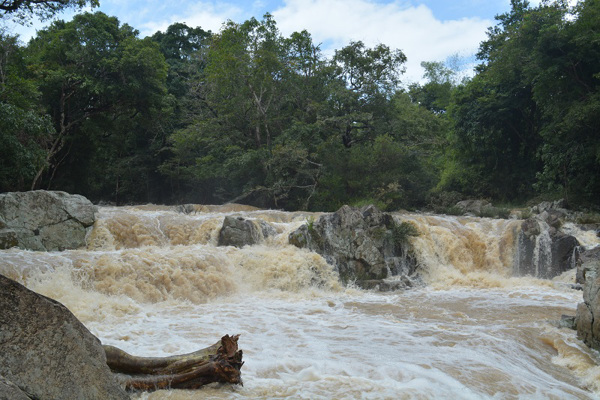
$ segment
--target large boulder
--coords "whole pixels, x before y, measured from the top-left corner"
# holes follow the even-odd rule
[[[64,192],[39,190],[27,192],[13,192],[0,194],[0,249],[15,247],[39,251],[50,251],[79,248],[86,245],[85,241],[86,233],[94,223],[97,209],[88,199],[79,195],[72,195]]]
[[[560,227],[563,221],[564,214],[558,211],[545,211],[528,219],[523,222],[517,236],[517,253],[515,259],[515,275],[523,276],[528,275],[540,278],[551,279],[576,266],[577,254],[579,243],[575,237],[561,232]]]
[[[18,387],[18,386],[4,378],[3,376],[0,376],[0,400],[31,400],[31,398]]]
[[[584,302],[578,304],[576,319],[576,324],[578,336],[590,347],[600,351],[600,253],[596,252],[594,257],[589,257],[582,265],[582,272],[584,280],[583,291],[583,296]]]
[[[303,225],[289,235],[289,242],[295,246],[312,250],[323,256],[329,264],[334,265],[343,283],[354,282],[366,288],[374,287],[395,289],[413,286],[417,264],[408,241],[406,226],[395,220],[391,214],[382,212],[372,205],[360,209],[344,206],[334,213],[322,215],[318,220]],[[392,286],[381,280],[393,277],[397,281]]]
[[[455,207],[462,211],[462,213],[471,215],[478,216],[482,215],[483,211],[488,208],[492,208],[492,204],[488,201],[484,200],[464,200],[456,203]]]
[[[260,243],[267,237],[277,234],[274,228],[264,221],[258,219],[256,220],[246,219],[242,217],[226,216],[220,231],[218,243],[219,246],[233,246],[241,248],[247,245],[252,245]]]
[[[30,397],[41,400],[48,399],[78,399],[82,400],[129,399],[128,395],[117,383],[106,362],[105,352],[99,340],[63,305],[47,297],[35,293],[0,274],[0,375],[16,386]],[[15,389],[11,384],[3,384],[5,390]]]

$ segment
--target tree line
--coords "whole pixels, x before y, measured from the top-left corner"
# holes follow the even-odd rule
[[[476,197],[504,203],[524,203],[532,199],[565,198],[572,206],[599,207],[600,189],[600,0],[583,0],[572,8],[564,1],[547,1],[534,8],[523,0],[512,0],[510,12],[497,16],[477,54],[479,62],[472,77],[458,80],[457,73],[439,61],[423,62],[425,83],[402,85],[406,55],[381,43],[371,48],[357,40],[326,57],[306,30],[283,37],[272,15],[239,23],[229,21],[216,33],[178,23],[143,39],[134,28],[100,12],[78,14],[70,21],[55,21],[25,44],[3,30],[0,37],[0,192],[46,188],[83,194],[93,200],[118,203],[221,203],[230,201],[291,210],[333,210],[344,204],[358,205],[373,203],[384,209],[443,209],[460,199]]]

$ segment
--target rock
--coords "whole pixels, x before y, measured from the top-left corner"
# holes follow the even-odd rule
[[[226,216],[219,235],[218,246],[233,246],[241,248],[247,245],[252,245],[260,243],[267,237],[275,235],[276,233],[275,229],[270,225],[264,221],[260,220],[251,220],[240,217]]]
[[[4,378],[3,376],[0,376],[0,400],[31,400],[31,398],[18,387],[18,386]]]
[[[600,260],[600,247],[596,247],[591,249],[580,252],[577,262],[576,283],[579,284],[584,284],[585,282],[584,267],[583,267],[586,263],[591,262],[595,260]]]
[[[493,206],[490,202],[483,200],[464,200],[456,203],[456,207],[464,212],[462,213],[471,214],[477,216],[481,215],[483,210]]]
[[[558,327],[561,328],[567,328],[573,330],[577,329],[576,328],[576,316],[564,315],[562,315],[560,321],[559,319]]]
[[[0,375],[17,386],[30,397],[41,400],[48,399],[129,399],[128,395],[116,382],[106,363],[106,357],[101,344],[69,310],[60,303],[31,291],[20,284],[0,275],[0,365]]]
[[[578,304],[576,319],[576,325],[579,338],[590,347],[600,351],[600,259],[591,259],[585,262],[582,267],[584,280],[585,280],[583,292],[583,302]]]
[[[79,248],[86,245],[85,240],[86,234],[95,221],[96,206],[84,197],[79,195],[73,195],[63,192],[38,190],[27,192],[13,192],[0,194],[0,250],[16,246],[25,249],[40,251],[50,251]]]
[[[577,254],[579,243],[575,237],[563,233],[559,229],[562,224],[562,220],[559,213],[545,211],[540,214],[523,221],[517,237],[517,253],[515,257],[514,274],[518,276],[528,275],[545,279],[551,279],[576,266]]]
[[[551,210],[563,212],[567,212],[565,208],[566,204],[565,199],[561,199],[552,202],[550,201],[546,201],[542,202],[535,206],[531,207],[531,212],[535,214],[541,213],[545,211],[551,211]]]
[[[373,206],[367,206],[361,209],[344,206],[334,213],[322,215],[318,220],[302,226],[290,234],[289,242],[295,246],[312,250],[323,256],[327,262],[334,266],[344,283],[355,282],[360,286],[373,287],[379,285],[380,288],[389,284],[382,284],[381,280],[393,276],[405,276],[409,281],[413,279],[417,268],[417,264],[406,236],[401,235],[401,226],[390,214],[382,212]]]

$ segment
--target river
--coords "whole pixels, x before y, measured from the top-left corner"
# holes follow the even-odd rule
[[[243,386],[211,385],[199,391],[172,390],[134,395],[138,399],[544,399],[600,399],[600,357],[577,340],[575,332],[552,323],[564,314],[575,315],[576,304],[582,301],[582,292],[569,288],[575,273],[571,271],[551,281],[512,275],[515,256],[515,228],[521,221],[407,214],[398,214],[394,217],[414,223],[421,235],[411,238],[426,286],[403,292],[379,293],[340,285],[335,272],[319,255],[288,245],[287,234],[319,214],[256,210],[241,206],[196,206],[196,213],[182,214],[171,207],[150,206],[102,207],[85,249],[45,253],[13,249],[0,251],[0,272],[33,290],[62,302],[103,342],[140,356],[164,356],[189,352],[209,346],[226,334],[240,334],[239,345],[244,352]],[[238,248],[216,246],[219,230],[226,214],[263,219],[278,232],[263,244]],[[567,226],[588,247],[599,245],[597,237]]]

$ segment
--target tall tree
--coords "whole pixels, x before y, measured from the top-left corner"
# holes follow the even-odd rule
[[[28,23],[28,19],[34,16],[46,20],[54,16],[58,13],[69,8],[81,9],[89,4],[92,7],[99,7],[99,0],[2,0],[0,3],[0,13],[11,16],[17,21],[21,23]]]
[[[539,146],[540,113],[533,97],[533,87],[528,75],[529,42],[537,39],[520,33],[527,20],[530,10],[527,1],[511,0],[512,8],[510,12],[496,17],[500,24],[488,30],[488,39],[481,44],[478,56],[485,62],[478,66],[478,74],[470,81],[458,88],[450,111],[454,122],[453,134],[450,139],[453,145],[442,183],[446,188],[461,191],[468,195],[490,197],[501,200],[524,199],[532,195],[539,163],[536,157]]]
[[[93,180],[103,176],[92,172],[98,168],[110,171],[109,167],[118,164],[114,161],[130,155],[130,148],[111,145],[112,141],[127,142],[124,138],[135,133],[127,129],[132,121],[160,115],[164,108],[165,84],[167,66],[155,43],[149,39],[139,40],[136,33],[129,25],[121,25],[116,18],[98,12],[77,15],[71,22],[57,21],[32,39],[27,49],[31,60],[31,69],[39,80],[42,97],[54,122],[56,132],[47,150],[47,171],[44,167],[38,171],[33,187],[51,185],[54,178],[61,175],[65,178],[62,185],[68,184],[69,189],[97,196],[108,189],[100,182]],[[120,186],[119,171],[109,175],[118,194]],[[153,131],[143,133],[146,147],[159,132]],[[71,167],[60,170],[64,164]]]
[[[0,191],[17,190],[25,190],[30,187],[32,181],[37,171],[45,165],[45,150],[46,141],[50,139],[53,129],[50,118],[44,114],[38,105],[38,94],[35,83],[28,75],[23,50],[18,43],[18,38],[0,31],[0,144]]]

